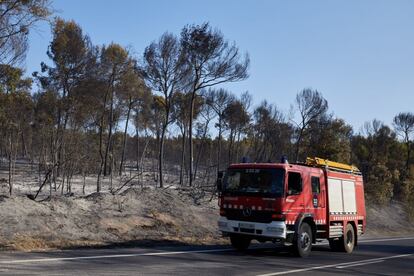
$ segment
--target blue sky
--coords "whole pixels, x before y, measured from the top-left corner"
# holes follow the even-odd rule
[[[227,39],[235,42],[243,52],[248,52],[251,59],[250,78],[245,81],[224,86],[237,94],[248,91],[253,95],[254,103],[258,104],[265,99],[277,105],[281,110],[288,112],[297,92],[304,88],[310,87],[319,90],[329,102],[330,108],[336,116],[344,119],[358,131],[364,122],[377,118],[390,124],[394,115],[402,111],[414,111],[414,1],[384,1],[378,0],[350,1],[316,1],[212,0],[208,1],[160,0],[143,1],[131,0],[54,0],[54,6],[58,16],[76,21],[91,38],[95,45],[115,42],[132,48],[137,57],[141,56],[145,47],[167,30],[178,35],[185,24],[208,22],[222,31]],[[47,61],[46,51],[50,40],[50,27],[42,22],[30,36],[30,49],[27,56],[26,65],[27,74],[40,69],[40,61]]]

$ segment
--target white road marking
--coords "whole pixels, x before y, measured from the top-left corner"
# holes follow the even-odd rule
[[[355,266],[360,266],[372,264],[377,263],[384,262],[384,260],[375,260],[377,261],[363,262],[355,264],[353,264],[342,266],[336,266],[335,268],[341,269]]]
[[[127,254],[105,255],[86,256],[72,257],[45,258],[30,259],[14,260],[6,260],[0,261],[0,264],[22,264],[26,263],[45,262],[54,262],[59,261],[93,259],[116,258],[136,257],[139,256],[152,256],[175,255],[181,254],[202,253],[222,252],[229,251],[234,251],[234,249],[227,248],[223,249],[199,250],[180,251],[166,252],[153,252],[145,253]]]
[[[374,242],[387,241],[404,240],[410,240],[414,239],[414,237],[407,237],[403,238],[394,238],[378,239],[361,240],[358,240],[358,244],[359,242],[364,243]]]
[[[407,237],[403,238],[393,238],[377,239],[373,239],[363,240],[365,239],[358,240],[358,244],[361,243],[368,243],[375,242],[388,241],[405,240],[413,240],[414,238],[414,237]],[[330,244],[327,242],[319,242],[321,243],[316,243],[316,245],[325,245]]]
[[[397,255],[385,257],[370,259],[362,260],[360,261],[343,263],[326,265],[311,267],[307,268],[290,270],[271,273],[261,274],[256,276],[269,276],[282,275],[296,273],[309,271],[323,269],[327,268],[353,266],[367,264],[370,262],[375,263],[376,261],[380,261],[397,258],[401,258],[410,256],[414,255],[414,253],[410,254],[407,254]]]

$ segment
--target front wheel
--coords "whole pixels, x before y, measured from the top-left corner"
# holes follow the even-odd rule
[[[251,242],[251,238],[250,238],[243,236],[233,235],[231,236],[230,237],[231,244],[236,250],[241,251],[246,250],[249,246]]]
[[[312,230],[309,224],[305,223],[303,223],[300,227],[298,232],[293,242],[292,248],[294,254],[300,257],[307,257],[310,255],[312,247]]]

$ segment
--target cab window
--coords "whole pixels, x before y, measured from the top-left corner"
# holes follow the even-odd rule
[[[301,193],[302,191],[302,181],[301,174],[296,172],[289,172],[288,175],[288,195],[297,195]]]
[[[311,177],[312,193],[315,194],[319,194],[320,192],[320,182],[319,177],[315,177],[313,176]]]

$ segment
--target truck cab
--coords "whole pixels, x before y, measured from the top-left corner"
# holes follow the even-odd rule
[[[338,248],[346,233],[347,221],[342,214],[335,214],[337,221],[333,220],[333,215],[329,210],[329,200],[328,181],[330,172],[327,167],[322,167],[309,162],[304,164],[272,163],[250,163],[232,164],[218,180],[220,215],[218,226],[223,235],[230,238],[232,245],[237,249],[242,250],[247,248],[253,239],[263,242],[269,241],[292,246],[292,250],[296,255],[304,257],[309,255],[313,244],[318,239],[327,239]],[[357,238],[358,229],[364,229],[364,223],[356,221],[353,227],[353,236],[342,243],[354,248]],[[355,175],[345,172],[337,172],[336,179],[347,178]],[[336,188],[330,188],[337,192],[338,183],[334,183]],[[337,201],[339,195],[331,195]],[[354,195],[355,203],[357,197],[354,189]],[[332,235],[332,233],[341,233],[341,235]],[[362,210],[365,216],[365,205]],[[341,231],[337,231],[341,227]]]

